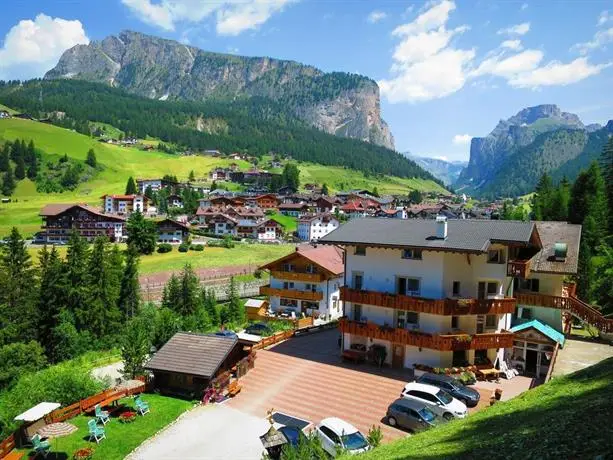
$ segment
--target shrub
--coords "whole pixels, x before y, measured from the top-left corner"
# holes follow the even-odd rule
[[[263,271],[259,268],[254,271],[254,277],[257,279],[261,279],[263,274]]]
[[[179,245],[178,250],[180,252],[184,252],[182,253],[188,252],[189,248],[189,245],[185,243]]]
[[[78,449],[78,450],[74,452],[73,457],[74,460],[89,460],[93,458],[94,452],[94,448],[92,447],[86,447],[84,448]]]
[[[204,245],[200,244],[192,244],[189,249],[195,251],[199,251],[199,252],[204,250]]]
[[[373,425],[369,430],[367,435],[367,439],[370,445],[374,448],[378,447],[380,444],[382,440],[383,436],[380,426],[375,426]]]
[[[172,245],[168,243],[160,243],[162,244],[158,244],[157,251],[159,253],[167,253],[172,251]]]

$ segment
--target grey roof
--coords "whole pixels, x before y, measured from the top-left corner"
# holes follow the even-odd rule
[[[202,334],[179,332],[174,335],[153,357],[146,365],[145,369],[180,373],[210,378],[214,376],[216,372],[237,343],[237,337],[228,337],[211,334]]]
[[[532,259],[531,270],[535,272],[557,273],[564,274],[577,274],[581,232],[581,225],[570,224],[565,222],[539,221],[536,225],[543,247]],[[554,247],[555,243],[567,243],[567,254],[565,261],[556,261],[554,258]]]
[[[509,242],[523,244],[529,244],[534,227],[534,222],[487,220],[447,220],[448,230],[446,239],[436,239],[436,220],[428,219],[390,219],[363,218],[352,220],[320,239],[320,243],[336,244],[340,245],[367,244],[391,247],[416,247],[443,250],[473,252],[484,252],[492,242]]]

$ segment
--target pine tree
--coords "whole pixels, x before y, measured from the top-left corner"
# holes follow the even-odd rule
[[[375,197],[379,197],[380,196],[379,193],[378,188],[375,186],[372,191],[372,195]]]
[[[582,231],[582,238],[587,237],[587,243],[593,253],[606,235],[608,220],[608,209],[606,195],[606,186],[599,167],[596,162],[592,162],[588,170],[581,172],[571,190],[571,198],[569,206],[569,219],[572,223],[581,224],[590,216],[593,220],[593,228],[587,233]]]
[[[603,151],[601,159],[601,166],[604,179],[606,184],[608,207],[608,216],[609,234],[613,234],[613,137],[610,137]]]
[[[36,303],[37,281],[32,263],[24,241],[17,228],[13,227],[9,236],[6,240],[5,244],[0,246],[0,345],[15,341],[28,337],[36,337]]]
[[[228,300],[228,314],[230,322],[236,325],[242,325],[245,321],[245,311],[244,307],[241,303],[235,279],[231,276],[227,290]]]
[[[25,179],[26,175],[26,169],[25,162],[23,156],[19,156],[16,161],[15,170],[15,177],[17,180],[21,180]]]
[[[162,300],[162,306],[169,309],[173,311],[177,311],[182,308],[181,304],[182,300],[181,285],[179,278],[173,273],[164,288]]]
[[[328,187],[326,183],[324,183],[322,187],[322,195],[328,196],[329,195],[329,191]]]
[[[89,251],[87,242],[75,232],[70,235],[66,259],[67,305],[68,310],[76,316],[77,326],[80,330],[88,325],[81,320],[83,319],[78,317],[78,313],[87,303],[87,285],[88,279],[87,262],[89,258]]]
[[[2,189],[2,194],[6,196],[10,196],[15,191],[16,185],[12,169],[9,164],[7,171],[3,174]]]
[[[163,307],[159,309],[155,322],[152,344],[158,349],[162,347],[180,328],[180,320],[174,312],[174,311],[166,307]]]
[[[175,309],[180,315],[185,316],[193,314],[196,310],[200,302],[200,297],[199,280],[192,268],[190,264],[186,264],[182,270],[180,283],[181,285],[181,303]]]
[[[130,176],[127,181],[125,193],[126,195],[130,195],[137,194],[137,188],[136,183],[133,177],[131,176]]]
[[[40,252],[39,256],[40,286],[38,298],[38,333],[39,341],[45,348],[49,357],[53,354],[52,330],[58,325],[58,318],[61,310],[66,308],[66,294],[68,287],[66,281],[66,274],[64,264],[60,258],[55,246],[48,252],[46,245]]]
[[[93,149],[90,149],[87,154],[86,163],[87,164],[93,168],[96,168],[97,166],[97,161],[95,153]]]
[[[547,219],[545,220],[564,221],[568,221],[568,209],[570,201],[570,183],[564,176],[557,189],[554,190],[551,202],[551,209],[546,213]]]
[[[121,285],[118,304],[124,318],[131,318],[138,314],[140,302],[140,286],[138,278],[138,266],[139,262],[137,250],[132,246],[129,246],[126,253],[126,260],[121,281]]]
[[[553,192],[553,185],[550,176],[545,172],[541,177],[536,187],[532,200],[532,207],[535,220],[547,220],[547,214],[550,209],[552,190]]]
[[[194,182],[195,180],[195,174],[194,170],[191,170],[189,174],[188,179],[190,182]]]
[[[3,148],[0,152],[0,171],[5,172],[7,171],[10,166],[10,145],[9,143],[5,143]]]
[[[140,210],[132,213],[128,219],[126,226],[128,237],[128,245],[134,247],[139,254],[150,254],[154,252],[158,237],[157,228],[154,222],[150,220],[146,220]]]
[[[291,188],[295,190],[298,190],[300,184],[299,175],[299,170],[296,164],[291,163],[287,163],[284,167],[282,174],[283,185]]]
[[[216,297],[214,289],[209,289],[203,288],[201,296],[203,300],[204,307],[207,313],[209,319],[212,325],[217,327],[221,324],[219,312],[217,308],[217,304]]]
[[[122,338],[122,345],[121,350],[122,360],[124,364],[123,369],[124,376],[131,379],[143,374],[144,370],[144,365],[150,351],[151,343],[147,328],[141,318],[134,318],[125,326]]]

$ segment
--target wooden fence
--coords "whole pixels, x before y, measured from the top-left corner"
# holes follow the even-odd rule
[[[286,331],[280,332],[271,336],[262,338],[259,342],[252,347],[252,350],[256,350],[261,349],[268,347],[277,343],[288,339],[294,336],[294,330],[290,330]]]
[[[7,456],[15,447],[15,437],[14,435],[10,435],[10,436],[0,443],[0,459],[1,459]]]

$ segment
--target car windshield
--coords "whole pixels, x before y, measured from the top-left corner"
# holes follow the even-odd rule
[[[449,394],[442,390],[440,390],[436,395],[440,401],[441,401],[445,404],[447,404],[451,403],[453,399]]]
[[[434,413],[429,409],[425,407],[418,411],[419,415],[426,421],[428,422],[432,422],[435,418],[436,417]]]
[[[368,442],[360,432],[356,432],[351,434],[341,436],[341,438],[344,448],[348,450],[355,450],[362,449],[368,446]]]

